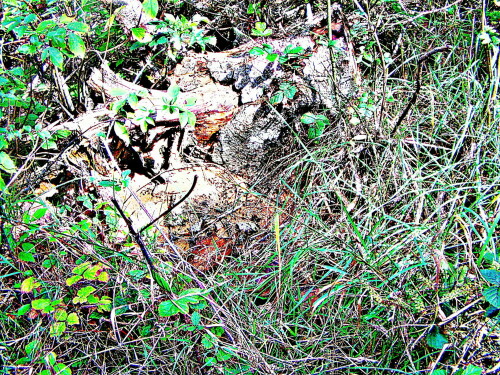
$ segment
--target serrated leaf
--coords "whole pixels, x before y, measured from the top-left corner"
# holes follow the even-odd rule
[[[207,334],[206,333],[203,337],[201,342],[205,349],[210,349],[214,347],[214,345],[213,340],[211,336]]]
[[[147,15],[152,18],[155,18],[158,12],[159,7],[158,5],[158,1],[156,0],[144,0],[143,5],[143,9],[146,15]]]
[[[490,269],[480,270],[482,276],[489,282],[495,285],[500,286],[500,271]]]
[[[278,91],[277,93],[270,98],[270,104],[273,105],[278,104],[282,102],[284,98],[284,92],[282,91]]]
[[[89,267],[91,263],[89,262],[85,262],[73,268],[72,273],[73,273],[77,275],[83,275],[84,271]]]
[[[29,262],[35,262],[35,258],[34,257],[31,253],[25,252],[20,252],[18,255],[18,259],[22,261]]]
[[[132,34],[136,40],[141,41],[142,41],[146,34],[146,30],[144,28],[140,27],[138,28],[132,28],[131,30]]]
[[[102,266],[98,264],[99,265],[97,265],[87,268],[83,274],[83,277],[88,280],[95,280],[97,272],[99,272],[102,268]]]
[[[305,124],[311,124],[315,122],[316,122],[316,116],[313,114],[308,112],[302,115],[300,121]]]
[[[468,365],[461,375],[481,375],[483,370],[481,367],[477,366],[470,364],[472,365]]]
[[[61,309],[56,309],[55,313],[54,314],[54,319],[57,321],[66,321],[68,315],[66,311],[67,310]]]
[[[492,286],[483,290],[483,295],[488,302],[492,305],[497,308],[500,308],[500,287],[498,286]]]
[[[90,286],[86,286],[86,287],[81,288],[77,293],[78,296],[83,298],[87,297],[91,294],[96,290],[94,287]]]
[[[38,350],[41,342],[38,340],[33,340],[25,346],[25,351],[28,356],[33,357],[32,353],[33,354],[37,354],[36,353]]]
[[[69,314],[66,321],[68,325],[76,325],[80,323],[79,318],[77,314],[73,312]]]
[[[89,32],[90,28],[87,24],[81,22],[75,21],[76,22],[72,22],[67,25],[67,28],[73,31],[84,33],[85,33]]]
[[[36,310],[42,310],[49,306],[51,302],[50,299],[35,299],[37,300],[33,300],[31,303],[32,308]]]
[[[108,282],[109,280],[109,274],[106,272],[104,271],[98,274],[100,275],[97,276],[97,280],[101,282]]]
[[[83,278],[81,275],[74,275],[72,276],[66,280],[66,284],[67,286],[71,286],[78,282],[79,281]]]
[[[184,314],[188,314],[189,312],[189,306],[190,302],[191,302],[189,297],[186,297],[172,301],[176,306],[179,310],[180,313]]]
[[[116,121],[115,120],[113,127],[114,130],[117,137],[121,139],[125,144],[127,147],[130,143],[130,138],[128,130],[126,126],[120,122]]]
[[[193,314],[191,316],[191,320],[194,325],[199,325],[201,321],[201,315],[197,312],[193,312]]]
[[[12,160],[9,155],[4,152],[0,152],[0,169],[1,169],[10,174],[14,173],[17,169],[14,162]]]
[[[160,303],[158,308],[158,312],[161,317],[169,317],[175,315],[180,311],[178,307],[170,300],[168,301],[164,301]]]
[[[434,348],[439,350],[443,348],[446,343],[448,342],[445,336],[442,334],[437,326],[433,326],[430,330],[426,337],[427,343],[430,347]]]
[[[76,57],[83,58],[85,55],[86,49],[85,44],[82,38],[79,36],[75,34],[71,33],[69,33],[68,38],[68,46],[70,50]]]
[[[41,283],[37,282],[35,278],[33,277],[32,277],[25,279],[21,284],[21,292],[28,293],[34,291],[32,290],[38,287],[41,286]]]
[[[57,337],[62,335],[66,329],[66,323],[64,322],[54,322],[50,327],[49,331],[49,335],[52,337]]]

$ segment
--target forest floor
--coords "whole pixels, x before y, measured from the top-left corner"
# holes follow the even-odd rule
[[[499,24],[500,2],[431,0],[418,3],[402,0],[348,1],[202,1],[110,0],[77,2],[4,0],[0,35],[0,374],[387,374],[500,374],[500,260],[499,256],[500,188]],[[324,81],[316,76],[327,67]]]

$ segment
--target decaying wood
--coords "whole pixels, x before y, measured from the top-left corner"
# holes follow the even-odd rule
[[[298,129],[301,125],[299,116],[307,111],[336,113],[336,96],[352,94],[352,57],[339,41],[338,60],[332,61],[329,49],[306,36],[281,40],[254,41],[224,52],[188,53],[168,77],[171,84],[179,86],[181,91],[176,104],[182,105],[190,98],[196,98],[196,104],[188,108],[197,118],[195,128],[180,129],[178,116],[164,109],[167,92],[145,88],[119,77],[105,63],[93,69],[87,82],[89,87],[106,99],[106,103],[72,121],[57,125],[56,129],[78,130],[84,138],[82,145],[86,152],[95,154],[94,161],[78,165],[73,171],[89,169],[92,164],[95,188],[104,200],[111,194],[116,196],[137,227],[147,225],[151,217],[157,217],[188,191],[195,175],[199,177],[198,184],[183,206],[178,207],[160,224],[178,237],[179,247],[197,233],[211,233],[228,246],[222,239],[238,237],[242,228],[267,226],[272,216],[273,205],[247,193],[247,188],[269,160],[275,158],[286,145],[287,139],[284,135],[292,128]],[[132,121],[126,121],[131,141],[127,146],[109,131],[116,120],[124,121],[107,107],[117,98],[112,95],[116,90],[139,94],[140,100],[138,106],[152,109],[155,125],[144,134]],[[270,44],[275,53],[282,54],[288,45],[304,48],[304,58],[294,61],[294,68],[289,62],[269,61],[263,56],[251,56],[248,50],[263,43]],[[129,191],[113,192],[111,188],[102,188],[98,182],[120,174],[120,169],[132,169]],[[270,106],[269,101],[284,81],[298,88],[293,99],[285,99],[277,106]],[[142,9],[132,4],[135,0],[127,0],[127,9],[136,14],[127,25],[140,22]],[[103,130],[112,136],[107,142],[95,135]],[[75,150],[67,155],[84,155],[81,151]],[[102,166],[111,160],[110,166]],[[142,204],[135,201],[136,195]]]

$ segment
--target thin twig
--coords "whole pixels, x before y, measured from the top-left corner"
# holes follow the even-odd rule
[[[451,46],[447,45],[435,48],[423,54],[419,59],[417,64],[416,83],[416,87],[414,92],[410,100],[405,108],[399,117],[392,130],[389,137],[393,137],[400,125],[407,115],[412,106],[416,103],[421,87],[421,79],[422,67],[423,63],[433,55],[439,52],[442,52],[451,49]]]

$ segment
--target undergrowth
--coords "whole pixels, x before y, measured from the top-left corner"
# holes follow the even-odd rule
[[[145,374],[378,374],[393,373],[474,374],[499,372],[500,334],[497,315],[500,308],[500,288],[498,242],[500,214],[500,146],[498,92],[498,7],[496,3],[434,0],[416,4],[403,1],[350,2],[340,5],[364,76],[355,98],[341,100],[340,108],[314,140],[308,139],[307,130],[290,128],[295,138],[290,155],[278,161],[280,173],[272,176],[274,212],[269,228],[253,235],[237,256],[229,257],[208,272],[198,272],[175,256],[158,268],[158,277],[151,277],[145,263],[137,261],[138,246],[118,229],[119,214],[110,202],[95,202],[87,181],[66,181],[71,190],[86,192],[75,198],[60,196],[55,212],[31,191],[30,178],[38,172],[45,142],[66,139],[67,134],[41,134],[42,128],[22,128],[32,120],[15,118],[22,110],[54,117],[43,98],[29,100],[22,94],[30,80],[10,71],[10,92],[3,91],[2,170],[0,209],[1,250],[0,357],[4,374]],[[145,235],[152,253],[163,245],[153,233]],[[57,66],[59,55],[51,49],[49,57]],[[126,188],[127,175],[115,187]],[[443,49],[423,59],[425,54],[439,47]],[[107,38],[103,28],[98,41]]]

